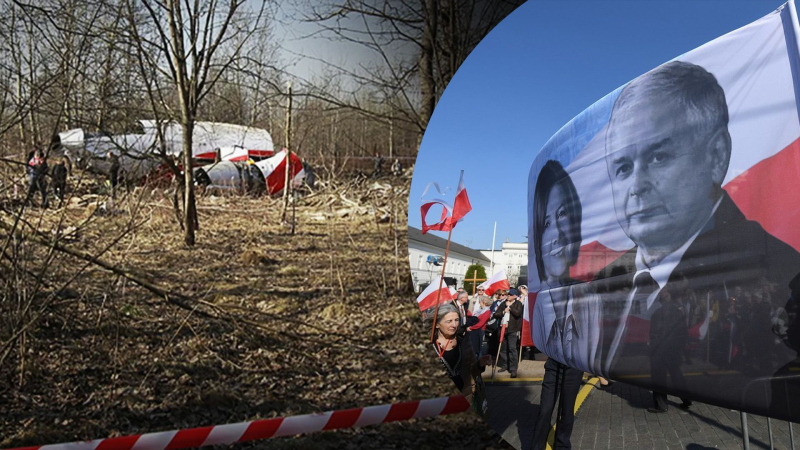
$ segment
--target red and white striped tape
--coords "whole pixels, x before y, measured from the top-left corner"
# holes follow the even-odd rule
[[[470,405],[463,396],[452,396],[424,400],[335,411],[282,418],[266,419],[230,424],[118,437],[88,441],[17,448],[12,450],[167,450],[199,447],[209,445],[223,445],[254,440],[318,432],[337,429],[352,428],[417,418],[424,418],[463,412],[469,409]]]

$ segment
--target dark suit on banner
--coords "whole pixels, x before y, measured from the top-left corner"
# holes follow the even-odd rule
[[[685,391],[685,380],[680,368],[681,359],[686,345],[687,331],[686,318],[676,301],[672,300],[665,304],[663,303],[652,315],[650,327],[650,344],[651,379],[654,385],[668,386],[667,377],[668,373],[673,388],[678,391]],[[663,411],[667,410],[667,396],[660,392],[653,392],[655,409]],[[684,404],[690,405],[689,399],[684,399]]]
[[[687,288],[693,290],[700,300],[698,308],[705,310],[705,299],[726,305],[736,285],[747,291],[757,289],[765,279],[777,286],[772,301],[781,307],[790,297],[789,283],[800,271],[800,253],[768,233],[756,222],[748,220],[727,194],[723,193],[719,206],[709,221],[685,252],[662,289],[673,289],[685,278]],[[750,330],[749,336],[754,342],[773,343],[771,347],[762,350],[770,355],[769,363],[738,374],[686,377],[685,390],[665,385],[663,391],[676,395],[686,394],[701,401],[712,391],[717,399],[722,391],[728,393],[729,406],[736,409],[744,401],[765,414],[770,406],[770,376],[795,358],[795,351],[785,344],[777,344],[775,334],[770,326]],[[621,380],[628,376],[648,373],[647,347],[638,343],[628,343],[625,338],[633,330],[623,330],[623,337],[610,364],[607,360],[614,334],[619,333],[619,321],[606,315],[604,323],[603,360],[610,368],[609,377]],[[634,286],[630,263],[636,256],[637,248],[633,248],[616,262],[601,272],[601,278],[593,282],[603,294],[604,310],[615,311],[613,306],[625,301],[622,297]],[[800,421],[800,410],[791,412],[791,419]],[[656,301],[651,307],[650,316],[661,306]],[[789,410],[777,413],[788,420]],[[650,341],[650,347],[661,345]],[[612,270],[618,275],[609,278]],[[638,333],[650,330],[634,330]]]

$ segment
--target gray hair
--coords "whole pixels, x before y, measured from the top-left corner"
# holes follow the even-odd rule
[[[452,302],[448,301],[439,305],[437,314],[436,319],[436,325],[440,324],[446,314],[453,313],[459,314],[458,309],[454,306]],[[433,320],[433,315],[430,315],[429,324],[432,324]]]
[[[713,74],[698,65],[681,61],[673,61],[662,65],[636,78],[625,86],[614,104],[609,122],[610,127],[618,115],[644,99],[650,102],[661,101],[671,104],[686,117],[687,124],[695,129],[701,135],[710,136],[719,131],[728,132],[729,113],[724,91]],[[730,138],[727,138],[727,159],[729,160],[731,152]]]

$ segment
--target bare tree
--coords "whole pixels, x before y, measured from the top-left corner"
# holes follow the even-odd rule
[[[323,36],[352,43],[368,51],[367,57],[373,62],[364,64],[361,71],[336,66],[337,71],[347,76],[356,87],[350,92],[369,91],[381,98],[382,102],[393,107],[375,111],[365,108],[355,95],[334,97],[319,89],[317,95],[337,105],[354,109],[369,115],[382,118],[387,123],[401,121],[416,127],[420,136],[425,130],[438,100],[458,68],[478,43],[504,18],[523,2],[519,0],[492,1],[486,0],[425,0],[418,2],[398,2],[387,0],[335,0],[326,4],[311,3],[307,19],[320,25]]]
[[[141,0],[154,32],[147,35],[140,33],[141,28],[132,28],[138,41],[146,42],[160,53],[161,59],[147,54],[146,60],[171,81],[177,95],[180,122],[183,128],[183,161],[184,238],[186,245],[193,246],[198,225],[192,166],[193,162],[192,142],[194,126],[200,105],[222,76],[240,57],[243,45],[262,25],[265,8],[264,1],[256,11],[243,7],[245,0],[231,0],[220,2],[216,0],[197,0],[193,2],[176,0]]]

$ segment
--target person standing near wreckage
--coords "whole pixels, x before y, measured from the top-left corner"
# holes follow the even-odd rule
[[[382,168],[384,163],[384,159],[381,154],[377,152],[375,153],[374,162],[373,178],[378,178],[382,176]]]
[[[47,160],[40,150],[35,150],[29,158],[27,162],[27,169],[29,180],[29,187],[26,199],[26,203],[31,201],[37,190],[41,193],[42,199],[42,208],[48,208],[47,187],[47,183],[46,176],[48,172]]]
[[[111,192],[112,200],[116,200],[116,192],[118,184],[120,168],[121,168],[119,158],[112,152],[110,151],[106,154],[110,164],[109,171],[109,182],[111,186]]]

